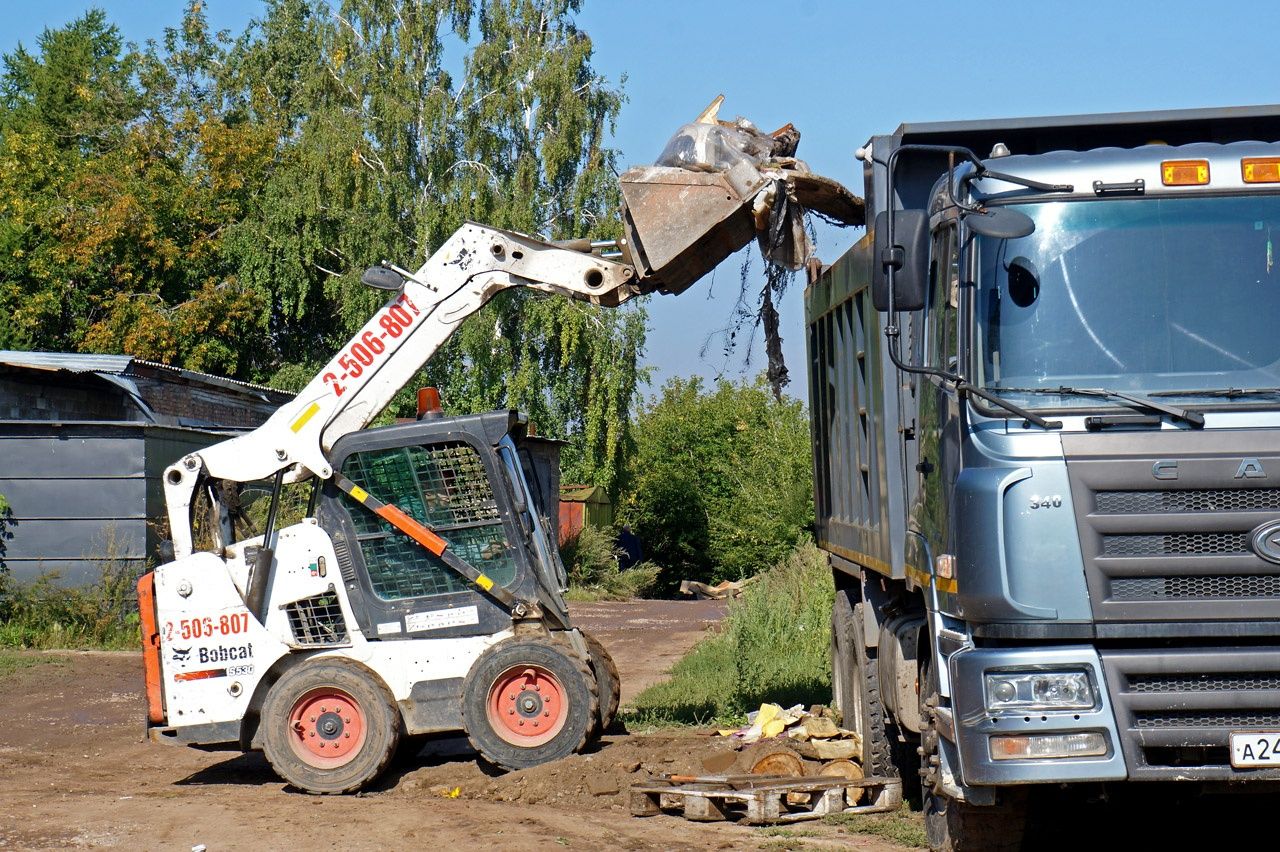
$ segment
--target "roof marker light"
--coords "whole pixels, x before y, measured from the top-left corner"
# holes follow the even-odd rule
[[[1205,185],[1210,182],[1210,169],[1208,160],[1172,160],[1161,162],[1162,183],[1166,186]]]
[[[1242,178],[1244,183],[1280,183],[1280,158],[1243,158],[1241,162]]]

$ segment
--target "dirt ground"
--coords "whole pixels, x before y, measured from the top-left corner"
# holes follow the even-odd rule
[[[297,849],[500,848],[512,850],[585,849],[742,849],[841,848],[885,852],[903,848],[878,838],[855,835],[840,827],[809,823],[786,830],[755,829],[724,823],[695,823],[671,816],[635,818],[627,813],[626,786],[650,773],[698,771],[702,757],[717,746],[705,732],[684,731],[608,736],[590,753],[534,769],[497,776],[487,774],[456,740],[433,743],[424,753],[402,755],[376,789],[357,796],[317,797],[289,791],[258,754],[212,753],[149,743],[143,737],[142,673],[139,655],[124,653],[48,654],[0,679],[0,848],[120,847],[134,849]],[[634,602],[575,605],[575,616],[611,650],[622,673],[624,703],[657,678],[723,613],[723,605],[709,602]]]

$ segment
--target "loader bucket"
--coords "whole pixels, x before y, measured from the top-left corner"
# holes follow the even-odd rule
[[[756,232],[751,209],[752,199],[766,182],[757,172],[701,172],[671,167],[655,166],[630,169],[620,177],[625,235],[631,256],[645,290],[679,294],[752,239]]]
[[[620,176],[626,244],[644,292],[681,293],[756,236],[759,211],[755,209],[757,196],[780,174],[787,182],[790,192],[802,206],[846,225],[863,225],[863,202],[836,181],[808,173],[780,169],[765,173],[744,164],[722,171],[698,171],[664,166],[636,167]]]

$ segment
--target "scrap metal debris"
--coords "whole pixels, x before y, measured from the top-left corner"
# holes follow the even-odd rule
[[[807,164],[795,157],[801,134],[791,123],[767,134],[742,116],[730,122],[717,118],[724,98],[721,94],[692,122],[681,127],[667,144],[655,165],[632,168],[621,176],[626,255],[639,272],[644,290],[678,294],[755,238],[767,263],[766,282],[757,300],[752,323],[765,332],[769,380],[777,397],[789,379],[783,359],[776,304],[794,275],[813,258],[814,249],[805,214],[812,211],[825,220],[841,226],[864,225],[865,203],[838,182],[812,173]],[[740,303],[747,301],[746,266]],[[681,216],[671,216],[672,209],[680,209]]]

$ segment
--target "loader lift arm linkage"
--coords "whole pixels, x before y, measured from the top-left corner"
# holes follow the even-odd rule
[[[335,475],[326,453],[340,437],[367,426],[464,321],[502,290],[520,286],[606,306],[617,306],[643,292],[633,266],[500,229],[469,223],[454,233],[416,272],[407,277],[402,288],[352,338],[298,394],[255,430],[185,456],[165,471],[164,485],[175,558],[190,556],[193,551],[191,511],[198,487],[210,480],[248,482],[283,474],[283,481],[296,482],[315,476],[325,480]],[[220,521],[214,532],[220,548],[232,542],[229,515],[219,506]],[[402,530],[415,539],[414,531]]]

